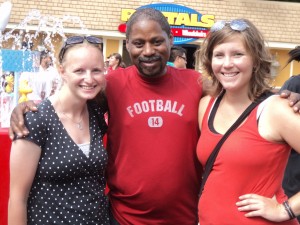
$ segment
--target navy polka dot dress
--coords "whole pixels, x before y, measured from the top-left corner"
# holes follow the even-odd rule
[[[29,196],[28,201],[28,224],[37,224],[42,225],[46,224],[75,225],[79,224],[92,225],[109,224],[108,198],[104,195],[105,182],[104,173],[107,163],[107,153],[103,146],[102,139],[107,127],[104,121],[104,116],[96,106],[88,103],[90,130],[91,139],[89,157],[86,156],[68,134],[59,119],[50,101],[47,99],[38,106],[39,112],[30,112],[26,114],[26,125],[30,132],[29,136],[25,138],[37,144],[42,149],[41,156]]]

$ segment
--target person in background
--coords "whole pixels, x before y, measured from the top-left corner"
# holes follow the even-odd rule
[[[103,194],[106,183],[104,173],[108,158],[107,153],[103,146],[102,138],[106,131],[106,126],[101,108],[91,100],[100,92],[104,90],[105,85],[103,57],[99,39],[91,36],[86,37],[78,36],[72,36],[66,40],[59,54],[59,72],[63,81],[61,90],[40,103],[37,112],[27,112],[25,120],[26,125],[31,133],[26,137],[20,138],[12,142],[10,161],[10,190],[8,214],[8,225],[43,224],[59,224],[63,225],[86,224],[110,224],[109,217],[108,198]]]
[[[23,72],[20,77],[19,81],[21,82],[23,80],[27,80],[29,86],[32,88],[33,92],[29,94],[28,93],[28,98],[37,102],[39,102],[52,95],[58,90],[59,90],[61,84],[61,80],[56,68],[53,67],[53,64],[52,59],[49,52],[47,51],[42,51],[40,54],[40,62],[39,71],[37,72]]]
[[[119,66],[121,68],[126,68],[127,66],[124,61],[122,61]]]
[[[40,62],[39,71],[37,72],[26,72],[22,73],[20,77],[20,81],[23,80],[27,80],[29,85],[32,89],[32,93],[28,94],[28,98],[35,101],[39,102],[46,98],[46,96],[49,96],[48,90],[50,85],[48,83],[52,84],[52,79],[50,79],[47,72],[46,72],[51,63],[51,59],[47,51],[43,51],[41,52],[40,53]]]
[[[198,206],[199,221],[201,225],[245,224],[250,225],[268,225],[275,224],[294,225],[298,224],[295,216],[300,214],[300,192],[288,199],[282,188],[282,180],[287,161],[292,147],[299,153],[300,149],[300,118],[286,105],[286,101],[277,95],[273,95],[255,107],[241,125],[232,132],[222,145],[203,189]],[[250,104],[259,100],[263,95],[268,96],[271,91],[270,83],[271,79],[271,56],[258,29],[248,19],[239,19],[230,21],[218,21],[212,27],[209,35],[203,42],[200,52],[200,58],[203,71],[212,77],[213,82],[216,86],[215,92],[212,96],[208,95],[201,99],[199,106],[199,126],[201,133],[197,148],[197,154],[201,164],[205,166],[210,155],[220,139]]]
[[[120,69],[124,68],[120,66],[122,62],[122,56],[118,53],[114,53],[110,55],[108,65],[108,73],[111,73],[109,72],[119,69]]]
[[[167,20],[161,12],[152,8],[140,8],[132,15],[127,23],[126,38],[126,46],[133,65],[123,70],[114,71],[107,75],[106,95],[109,109],[108,134],[107,148],[109,156],[109,163],[106,171],[108,186],[110,190],[109,195],[113,217],[112,224],[146,224],[150,225],[163,224],[177,224],[198,225],[197,209],[198,197],[201,179],[201,168],[196,156],[196,146],[199,136],[198,120],[197,116],[199,100],[202,96],[202,88],[201,75],[193,70],[182,70],[172,67],[166,66],[173,43],[173,36]],[[23,125],[23,113],[26,109],[35,110],[32,101],[17,105],[12,114],[10,124],[10,137],[14,137],[13,130],[18,136],[27,135],[28,131]],[[293,95],[291,105],[295,104],[298,96]],[[299,105],[293,107],[295,112],[299,112]],[[288,93],[283,97],[289,97]]]
[[[110,56],[108,56],[104,62],[105,74],[105,76],[108,72],[109,64],[109,60]]]
[[[285,192],[288,197],[290,197],[300,191],[300,155],[293,149],[292,149],[285,171],[282,185]],[[280,92],[284,90],[288,90],[296,93],[300,93],[300,75],[295,75],[291,77],[283,84],[283,85],[280,90]],[[287,63],[288,64],[294,60],[299,62],[300,60],[300,46],[297,46],[297,47],[289,52],[289,59]],[[300,223],[300,216],[296,217]]]
[[[48,51],[42,51],[40,54],[40,64],[39,71],[46,71],[52,63],[52,61]]]
[[[58,91],[61,85],[61,80],[57,70],[54,66],[53,64],[53,60],[51,55],[50,52],[44,51],[41,54],[41,61],[39,69],[39,76],[45,77],[44,78],[46,83],[45,90],[45,97],[43,98],[46,98],[52,95],[57,91]]]
[[[167,65],[173,66],[177,68],[186,68],[187,60],[187,55],[186,57],[187,51],[183,47],[179,46],[173,46],[171,49],[171,54],[168,62]]]

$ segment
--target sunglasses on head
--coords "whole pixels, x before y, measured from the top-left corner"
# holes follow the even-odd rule
[[[102,43],[102,40],[96,37],[92,36],[72,36],[68,38],[67,39],[64,44],[61,50],[59,59],[61,63],[62,62],[65,52],[68,46],[72,45],[81,44],[85,41],[83,40],[85,40],[90,43],[93,44],[97,45]]]
[[[215,32],[221,30],[226,26],[228,26],[233,30],[238,31],[242,31],[246,30],[249,26],[244,20],[238,20],[226,21],[222,20],[217,22],[211,27],[210,32]]]

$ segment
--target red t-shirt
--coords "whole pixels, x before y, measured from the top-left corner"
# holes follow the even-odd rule
[[[115,69],[114,70],[111,66],[107,68],[107,74],[108,74],[114,71],[118,70],[122,70],[125,68],[118,66],[120,67],[118,67]]]
[[[111,204],[113,215],[121,225],[130,224],[197,224],[197,207],[201,168],[196,156],[196,146],[199,135],[197,118],[198,106],[202,93],[202,87],[199,74],[193,70],[179,70],[175,68],[168,67],[167,74],[154,80],[144,79],[139,75],[136,67],[132,66],[107,75],[107,96],[110,112],[108,135],[108,144],[109,162],[107,170]]]

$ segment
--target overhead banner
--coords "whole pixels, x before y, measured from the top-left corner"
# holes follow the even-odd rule
[[[174,44],[183,44],[187,43],[192,42],[200,38],[205,38],[209,32],[209,28],[214,24],[215,15],[203,15],[193,9],[186,7],[182,5],[167,3],[154,3],[156,4],[151,4],[139,7],[142,8],[153,8],[158,10],[162,12],[168,21],[170,25],[174,38]],[[130,17],[136,10],[134,9],[122,9],[121,14],[121,19],[123,22],[127,22]],[[122,24],[120,24],[118,28],[120,32],[125,33],[126,31],[126,23]]]

